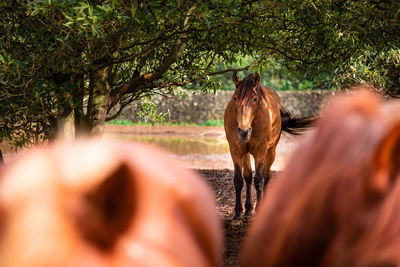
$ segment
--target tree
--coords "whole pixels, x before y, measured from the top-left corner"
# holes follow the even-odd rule
[[[256,59],[271,53],[271,57],[264,58],[258,66],[261,71],[266,68],[270,71],[280,65],[280,72],[289,73],[293,77],[302,76],[316,82],[320,80],[322,87],[347,87],[360,83],[368,83],[376,87],[379,92],[395,96],[400,94],[400,2],[388,0],[374,1],[342,1],[322,0],[316,1],[309,0],[305,1],[268,1],[269,6],[264,14],[253,18],[253,40],[258,39],[257,43],[265,43],[255,47]]]
[[[11,140],[17,145],[22,145],[28,142],[54,137],[57,131],[72,139],[76,129],[94,134],[101,133],[105,120],[115,118],[129,103],[139,100],[145,96],[164,91],[171,93],[171,86],[184,85],[212,74],[214,63],[223,61],[232,62],[237,55],[254,53],[248,43],[250,36],[251,18],[257,15],[245,1],[219,1],[203,3],[196,3],[189,1],[156,1],[133,3],[129,1],[37,1],[28,2],[7,0],[0,3],[0,8],[2,15],[0,24],[1,70],[1,111],[2,115],[0,138]],[[110,114],[118,103],[119,107],[115,114]],[[232,35],[241,38],[227,38]]]
[[[272,13],[276,16],[275,22],[271,25],[280,37],[272,41],[278,47],[275,56],[288,70],[304,73],[305,77],[313,77],[320,76],[325,79],[327,74],[331,76],[330,85],[342,87],[346,87],[360,83],[368,83],[376,87],[379,92],[395,96],[400,94],[400,2],[388,0],[374,1],[338,1],[323,0],[319,1],[280,1]]]
[[[176,86],[183,86],[197,81],[203,83],[208,90],[217,86],[213,75],[225,73],[230,69],[216,70],[217,64],[234,64],[239,57],[250,56],[256,59],[252,64],[238,68],[243,70],[253,66],[267,66],[271,58],[281,64],[286,69],[310,77],[337,73],[334,82],[347,83],[362,82],[372,77],[366,72],[359,73],[356,63],[369,66],[371,72],[380,74],[371,81],[385,90],[398,84],[398,53],[400,38],[399,5],[398,1],[287,1],[254,1],[226,0],[204,1],[138,1],[108,0],[104,1],[88,0],[51,0],[21,1],[5,0],[0,3],[0,85],[0,140],[11,140],[18,146],[60,135],[71,138],[77,133],[101,134],[105,121],[117,117],[127,105],[158,93],[171,94]],[[380,72],[379,68],[391,66],[390,71]],[[390,60],[384,60],[387,54],[391,55]],[[355,75],[350,66],[357,70]]]

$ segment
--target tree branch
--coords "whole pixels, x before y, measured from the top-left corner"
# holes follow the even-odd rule
[[[150,86],[144,86],[144,88],[164,88],[172,86],[183,86],[200,80],[208,76],[212,76],[229,72],[238,71],[242,71],[247,70],[253,66],[257,64],[267,57],[263,57],[256,61],[255,61],[248,65],[244,67],[240,68],[232,68],[215,72],[207,73],[201,75],[195,78],[179,82],[171,82],[165,83],[153,84]]]
[[[146,85],[150,84],[155,81],[162,77],[169,69],[172,64],[179,58],[184,51],[186,47],[188,39],[187,34],[181,34],[175,43],[171,50],[169,54],[160,65],[158,68],[151,72],[141,75],[138,77],[132,77],[129,82],[128,82],[121,87],[121,90],[117,91],[117,94],[111,97],[108,110],[114,106],[121,99],[123,95],[133,93],[137,90]],[[189,27],[189,18],[191,14],[196,7],[194,4],[188,11],[184,20],[183,25],[183,30],[187,30]]]
[[[124,103],[121,104],[117,112],[113,115],[109,117],[107,117],[106,116],[105,121],[110,121],[117,118],[119,116],[126,106],[133,102],[134,99],[135,101],[135,95],[132,95],[130,99]]]

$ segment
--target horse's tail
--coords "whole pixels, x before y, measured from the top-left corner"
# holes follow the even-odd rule
[[[282,131],[284,131],[294,135],[298,135],[303,133],[305,131],[312,127],[315,122],[316,118],[308,117],[296,117],[292,115],[289,111],[282,107],[280,109]]]

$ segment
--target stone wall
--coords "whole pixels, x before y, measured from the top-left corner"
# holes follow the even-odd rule
[[[232,96],[233,91],[219,91],[215,94],[210,93],[208,94],[196,91],[194,95],[193,91],[187,91],[187,98],[175,97],[167,97],[159,96],[153,97],[159,112],[168,113],[167,121],[178,122],[203,123],[209,120],[222,120],[225,108]],[[279,92],[282,105],[292,113],[297,116],[311,116],[316,114],[325,104],[327,99],[336,94],[336,91],[321,90],[319,91]],[[141,120],[135,116],[134,107],[129,107],[121,118],[131,120],[136,122]]]

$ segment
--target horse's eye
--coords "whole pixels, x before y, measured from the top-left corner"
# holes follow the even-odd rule
[[[257,97],[256,96],[253,100],[255,103],[257,101]]]
[[[235,97],[234,95],[233,100],[236,101],[237,99],[236,95]]]

